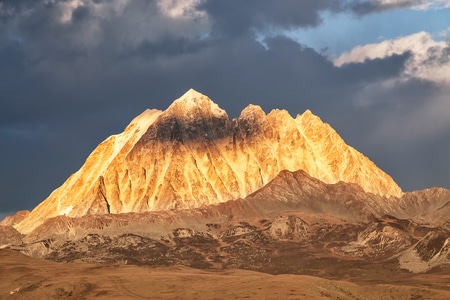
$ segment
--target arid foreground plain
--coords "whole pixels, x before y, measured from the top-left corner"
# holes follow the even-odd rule
[[[161,267],[126,265],[114,265],[75,263],[59,263],[27,257],[12,250],[0,250],[0,299],[164,299],[397,299],[449,299],[450,291],[450,270],[427,274],[417,274],[392,272],[382,266],[373,266],[373,270],[360,270],[356,267],[349,266],[340,268],[330,265],[322,271],[327,274],[327,268],[332,269],[333,278],[324,278],[306,275],[292,275],[288,274],[276,275],[244,270],[201,270],[181,266]]]

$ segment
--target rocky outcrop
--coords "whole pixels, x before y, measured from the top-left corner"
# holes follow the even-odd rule
[[[171,104],[166,111],[148,110],[133,120],[123,133],[109,137],[94,150],[81,168],[30,213],[28,217],[15,226],[21,233],[28,233],[49,218],[65,215],[75,217],[93,214],[123,213],[195,208],[245,197],[265,185],[283,170],[295,171],[301,169],[326,183],[349,182],[361,186],[363,191],[386,196],[403,194],[391,177],[382,171],[369,159],[345,143],[333,129],[309,111],[292,118],[286,110],[274,110],[267,114],[257,105],[248,105],[237,119],[230,120],[227,114],[207,97],[192,89]]]
[[[382,224],[378,222],[373,222],[366,228],[362,232],[358,233],[358,237],[356,241],[351,241],[348,245],[344,246],[340,249],[345,255],[370,258],[375,257],[390,257],[408,248],[414,240],[414,238],[410,232],[406,232],[404,228],[399,228],[397,223],[393,226],[389,224]]]
[[[167,219],[152,220],[151,213],[115,215],[110,221],[93,227],[86,233],[82,233],[82,228],[90,219],[102,217],[97,214],[74,219],[63,216],[59,218],[75,220],[69,229],[70,239],[65,236],[43,236],[37,240],[25,239],[24,243],[13,248],[31,256],[62,262],[80,262],[118,264],[138,264],[166,266],[171,265],[183,265],[203,269],[238,268],[255,270],[272,273],[312,274],[326,269],[332,273],[335,267],[348,267],[366,270],[390,268],[394,274],[401,267],[417,273],[448,268],[450,255],[449,232],[436,227],[425,226],[409,221],[386,216],[380,219],[375,218],[369,223],[344,221],[324,214],[304,214],[299,217],[297,212],[290,212],[295,214],[258,219],[248,222],[242,217],[215,223],[194,224],[187,228],[186,216],[172,223]],[[126,217],[137,225],[133,231],[130,224],[120,225]],[[160,236],[152,233],[152,225],[159,229]],[[204,223],[213,220],[203,216]],[[167,228],[160,230],[163,223]]]
[[[22,241],[22,236],[16,229],[11,226],[4,225],[0,225],[0,249],[6,247],[10,245],[16,245],[21,243]]]
[[[309,229],[309,225],[304,221],[300,218],[293,216],[280,216],[274,220],[270,227],[270,236],[275,239],[284,240],[307,240],[309,236],[308,233]]]
[[[400,255],[399,259],[400,267],[416,273],[429,271],[434,268],[438,268],[443,265],[450,264],[450,232],[439,229],[435,229],[430,231],[421,239],[409,249]]]
[[[30,211],[26,210],[22,210],[17,212],[13,215],[8,215],[1,221],[0,222],[0,227],[1,225],[6,226],[13,226],[19,223],[29,215]]]

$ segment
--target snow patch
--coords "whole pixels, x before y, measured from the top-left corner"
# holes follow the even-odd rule
[[[71,205],[65,209],[61,210],[60,211],[58,215],[61,216],[63,215],[67,215],[73,210],[73,206]]]
[[[177,111],[176,107],[179,108],[179,114],[181,111],[184,117],[189,116],[189,112],[193,112],[199,109],[203,111],[206,109],[210,111],[213,116],[219,117],[228,117],[227,113],[222,109],[208,97],[201,93],[191,88],[187,92],[177,99],[168,107],[167,111]],[[194,115],[191,116],[194,117]]]

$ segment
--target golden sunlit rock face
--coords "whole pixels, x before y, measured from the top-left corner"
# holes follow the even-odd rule
[[[123,133],[109,137],[92,152],[83,166],[36,208],[21,222],[14,227],[23,233],[28,233],[49,218],[61,215],[76,217],[91,214],[101,214],[193,208],[245,197],[265,185],[283,170],[295,171],[302,169],[312,176],[326,183],[347,182],[359,184],[365,191],[384,196],[400,196],[403,192],[392,179],[365,156],[346,144],[331,127],[309,111],[292,118],[286,110],[274,110],[267,114],[257,105],[248,105],[237,119],[230,120],[227,114],[206,96],[191,89],[181,97],[173,102],[164,112],[157,110],[147,110],[133,120]]]

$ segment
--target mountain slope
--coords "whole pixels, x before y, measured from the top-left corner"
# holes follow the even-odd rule
[[[327,184],[311,176],[301,170],[293,172],[283,171],[265,186],[245,198],[245,202],[260,206],[267,210],[276,203],[283,203],[293,211],[315,214],[325,214],[351,221],[369,221],[375,217],[379,218],[388,215],[401,219],[409,219],[422,224],[429,224],[440,227],[446,227],[449,222],[450,190],[441,188],[434,188],[404,193],[399,197],[392,196],[388,197],[366,192],[357,184],[341,182],[334,184]]]
[[[330,126],[308,111],[294,119],[284,110],[273,110],[267,116],[259,106],[248,105],[237,119],[230,120],[227,114],[207,97],[191,89],[170,105],[166,111],[148,110],[133,120],[123,133],[108,138],[93,151],[83,166],[36,208],[20,223],[14,227],[23,233],[28,233],[47,219],[60,215],[76,217],[92,214],[138,212],[192,208],[245,197],[265,185],[283,170],[295,171],[301,169],[326,183],[349,182],[361,186],[364,191],[387,196],[403,194],[396,183],[365,156],[346,144]]]
[[[87,215],[75,218],[60,216],[48,219],[21,240],[19,232],[6,238],[4,243],[28,255],[58,261],[81,261],[90,262],[165,265],[184,265],[199,268],[243,268],[278,273],[291,273],[304,272],[311,264],[321,269],[324,263],[329,267],[338,266],[372,268],[374,264],[380,264],[396,273],[400,267],[415,272],[426,272],[433,268],[446,270],[450,261],[450,247],[449,230],[444,223],[449,221],[444,209],[450,196],[450,190],[437,189],[408,193],[399,198],[381,196],[365,192],[356,184],[340,182],[335,184],[327,184],[300,170],[295,172],[283,171],[265,186],[244,199],[238,199],[194,209],[99,215]],[[422,222],[432,212],[434,220]],[[399,202],[407,208],[402,209]],[[401,219],[398,215],[408,216]]]

